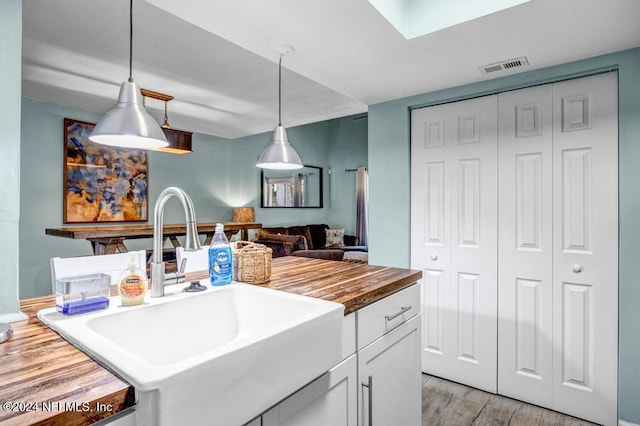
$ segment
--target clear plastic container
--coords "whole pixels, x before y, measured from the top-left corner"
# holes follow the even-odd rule
[[[110,276],[103,273],[98,273],[94,274],[82,275],[60,278],[56,279],[56,307],[57,311],[65,315],[72,315],[84,313],[107,308],[109,305],[109,296]]]

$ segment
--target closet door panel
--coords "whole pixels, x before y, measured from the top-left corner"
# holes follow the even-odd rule
[[[447,105],[412,110],[411,155],[411,172],[412,176],[411,197],[411,268],[423,270],[421,308],[424,314],[422,343],[423,347],[423,365],[428,365],[429,371],[446,371],[450,362],[448,336],[450,263],[451,231],[451,195],[449,190],[451,169],[451,141],[445,137]]]
[[[446,325],[445,316],[447,311],[445,303],[445,293],[446,289],[445,276],[445,271],[431,270],[423,270],[423,301],[424,305],[423,310],[424,325],[423,338],[423,350],[436,357],[441,358],[445,353],[445,344]]]
[[[450,116],[455,124],[449,128],[453,142],[452,155],[453,172],[451,176],[452,207],[451,282],[450,322],[451,326],[454,362],[448,375],[453,380],[495,393],[497,389],[497,325],[496,321],[497,309],[497,96],[489,96],[451,104]]]
[[[423,371],[490,391],[496,392],[496,369],[495,365],[497,340],[496,311],[497,272],[496,263],[497,170],[496,97],[492,96],[472,100],[420,109],[412,111],[412,267],[423,271],[422,289],[423,327]]]
[[[557,180],[554,195],[554,333],[554,401],[555,409],[603,424],[617,424],[617,301],[618,297],[617,264],[618,259],[617,184],[617,73],[609,73],[596,76],[554,84],[554,174]]]
[[[552,404],[552,251],[552,87],[547,85],[499,94],[499,255],[498,325],[499,329],[498,368],[498,393],[548,407]]]
[[[447,105],[412,110],[411,159],[412,187],[411,192],[411,241],[412,265],[423,266],[441,271],[450,261],[450,194],[448,188],[450,178],[451,158],[451,144],[445,140],[445,118]]]

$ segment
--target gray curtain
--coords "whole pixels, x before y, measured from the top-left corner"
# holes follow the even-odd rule
[[[306,183],[306,177],[303,173],[298,173],[293,175],[293,206],[297,207],[301,207],[306,206],[306,199],[305,195]]]
[[[368,246],[368,192],[369,194],[368,185],[368,172],[366,167],[360,167],[357,169],[356,184],[356,236],[359,237],[360,245]]]

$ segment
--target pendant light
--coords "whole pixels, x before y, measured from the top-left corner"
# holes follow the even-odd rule
[[[147,98],[147,97],[162,101],[164,102],[164,113],[163,122],[161,125],[162,130],[167,140],[168,145],[160,148],[150,148],[151,150],[174,154],[184,154],[192,152],[192,133],[174,129],[172,129],[168,121],[168,102],[174,99],[173,96],[142,88],[141,91],[143,98],[143,106]]]
[[[100,144],[119,147],[144,149],[164,147],[169,144],[160,126],[156,121],[146,110],[143,104],[140,88],[133,82],[132,75],[133,45],[133,14],[132,10],[133,0],[130,0],[129,57],[129,76],[128,81],[123,83],[120,89],[117,105],[106,113],[97,123],[89,139],[94,142]]]
[[[260,156],[256,165],[260,168],[267,169],[299,169],[303,167],[302,161],[297,153],[288,141],[286,130],[282,125],[281,120],[281,70],[282,58],[284,55],[293,51],[293,46],[284,46],[280,49],[279,68],[278,93],[278,124],[275,129],[270,143],[264,150]]]
[[[165,100],[164,103],[164,120],[162,124],[161,125],[162,128],[169,128],[171,127],[168,121],[168,109],[167,111],[168,105],[168,100]]]

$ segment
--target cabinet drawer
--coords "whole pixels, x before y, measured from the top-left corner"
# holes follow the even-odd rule
[[[357,311],[357,346],[358,350],[363,348],[378,338],[416,315],[420,312],[420,286],[415,284],[363,308]]]

